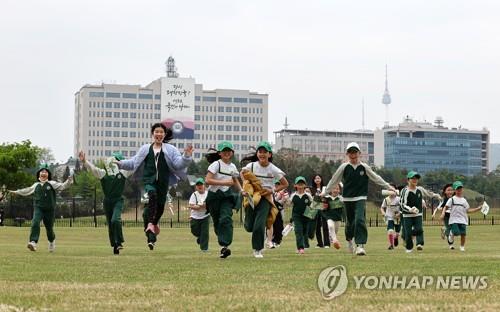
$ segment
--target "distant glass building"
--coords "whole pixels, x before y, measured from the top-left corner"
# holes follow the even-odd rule
[[[485,129],[477,131],[460,128],[447,128],[442,126],[443,121],[439,116],[433,124],[426,122],[416,122],[407,118],[397,126],[385,127],[374,132],[375,152],[375,165],[387,168],[400,168],[410,170],[415,170],[421,173],[445,169],[449,171],[468,176],[488,173],[489,155],[489,131]]]

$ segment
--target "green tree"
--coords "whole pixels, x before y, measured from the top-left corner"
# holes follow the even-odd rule
[[[7,189],[16,189],[29,186],[30,184],[34,183],[35,179],[33,173],[40,155],[41,151],[40,147],[35,146],[28,140],[17,143],[10,144],[4,143],[0,146],[0,185],[6,185]]]

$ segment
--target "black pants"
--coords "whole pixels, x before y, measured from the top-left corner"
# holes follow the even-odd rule
[[[282,239],[283,237],[282,232],[284,228],[283,222],[282,211],[279,211],[276,217],[275,221],[273,225],[273,237],[272,242],[276,244],[281,244]]]
[[[318,214],[316,220],[316,232],[317,244],[319,247],[330,246],[329,233],[327,222],[327,218],[326,220],[321,214]]]

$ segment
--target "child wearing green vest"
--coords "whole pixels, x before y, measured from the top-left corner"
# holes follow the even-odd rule
[[[368,234],[365,219],[365,209],[368,190],[368,181],[371,180],[375,183],[389,190],[395,191],[395,189],[385,181],[370,168],[370,166],[360,161],[361,152],[359,146],[356,142],[350,142],[346,148],[346,154],[348,157],[348,162],[342,164],[333,175],[326,188],[325,194],[330,193],[334,186],[341,182],[344,184],[343,197],[346,214],[346,238],[349,244],[349,249],[357,255],[361,256],[366,254],[364,247],[367,241]],[[355,249],[352,241],[353,237],[357,248]]]
[[[145,233],[147,237],[147,244],[150,250],[153,250],[160,230],[158,224],[163,214],[168,192],[169,186],[176,184],[180,179],[186,179],[186,174],[187,168],[192,161],[193,146],[189,145],[184,149],[184,155],[181,155],[175,146],[167,143],[173,138],[172,130],[168,128],[162,123],[154,123],[151,128],[151,134],[153,139],[153,143],[143,145],[135,155],[131,159],[117,161],[118,167],[125,170],[134,171],[144,164],[143,177],[144,191],[148,194],[149,201],[147,205],[148,209],[145,220]]]
[[[207,195],[205,188],[205,182],[203,178],[198,178],[195,182],[195,192],[191,196],[189,200],[190,216],[190,224],[191,232],[196,238],[197,243],[199,246],[202,252],[207,252],[209,243],[209,227],[210,215],[206,208],[206,204],[205,202]]]
[[[108,233],[110,244],[113,249],[113,254],[118,255],[123,246],[124,239],[123,236],[121,220],[121,216],[123,209],[124,201],[122,197],[126,180],[134,172],[122,170],[119,170],[114,161],[119,161],[124,159],[123,155],[119,152],[114,152],[111,157],[106,160],[104,169],[98,168],[86,160],[84,152],[80,150],[79,154],[79,158],[83,165],[95,176],[100,180],[104,195],[103,205],[105,213],[108,229]]]
[[[308,224],[310,223],[310,219],[304,215],[306,208],[311,205],[313,198],[311,194],[305,192],[306,180],[303,176],[299,176],[295,178],[294,185],[295,191],[288,200],[292,205],[292,221],[294,225],[294,231],[296,238],[296,245],[298,254],[304,254],[304,249],[309,245],[306,243],[308,240]]]
[[[213,221],[215,234],[217,235],[219,247],[221,247],[219,257],[223,259],[231,255],[231,251],[229,247],[233,239],[233,209],[239,209],[241,185],[238,179],[238,171],[236,167],[232,162],[232,158],[234,154],[234,148],[232,143],[227,141],[223,141],[218,144],[216,153],[207,154],[207,160],[210,162],[205,179],[207,185],[209,185],[206,200],[206,205]],[[231,187],[236,186],[238,193],[233,192]]]
[[[242,163],[250,161],[242,170],[247,170],[254,173],[255,177],[260,180],[263,189],[260,193],[262,198],[256,206],[245,210],[245,222],[244,226],[246,231],[252,233],[252,244],[253,254],[255,258],[263,258],[262,252],[264,248],[264,243],[266,232],[266,226],[267,218],[272,204],[265,198],[272,197],[273,192],[278,192],[288,187],[288,182],[285,177],[285,173],[272,163],[272,149],[270,143],[263,141],[256,146],[256,154],[242,159]],[[279,180],[281,184],[274,184],[275,179]]]
[[[37,182],[35,182],[32,186],[14,191],[10,191],[11,193],[26,196],[34,194],[34,212],[31,227],[29,241],[27,245],[27,248],[32,251],[36,251],[40,233],[40,223],[42,219],[46,229],[47,237],[49,242],[48,247],[49,252],[55,252],[55,234],[53,229],[55,218],[56,191],[61,191],[69,187],[73,180],[71,176],[63,183],[57,182],[52,180],[52,175],[47,164],[42,164],[36,173]]]
[[[342,218],[342,214],[344,209],[344,204],[341,196],[342,188],[342,183],[338,183],[332,190],[330,194],[323,197],[324,209],[320,210],[320,213],[327,223],[329,235],[329,240],[333,245],[335,249],[340,249],[341,245],[337,237],[338,232]]]
[[[423,250],[424,241],[423,220],[423,197],[435,198],[441,200],[441,195],[429,191],[418,185],[419,179],[421,178],[420,174],[414,171],[411,171],[407,173],[408,185],[404,188],[402,190],[400,194],[401,210],[403,218],[402,224],[405,243],[406,243],[406,252],[411,253],[414,245],[412,236],[416,235],[417,250]]]

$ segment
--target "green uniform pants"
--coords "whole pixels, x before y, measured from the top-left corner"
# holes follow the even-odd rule
[[[55,239],[55,234],[53,230],[54,223],[55,217],[55,210],[52,208],[45,208],[43,209],[35,206],[34,211],[32,222],[31,221],[30,241],[38,242],[40,234],[40,223],[42,219],[46,230],[47,236],[49,242],[53,242]]]
[[[346,223],[345,232],[346,238],[348,241],[354,238],[354,242],[357,244],[366,244],[368,234],[365,219],[365,200],[359,200],[357,201],[345,201]]]
[[[292,215],[292,220],[294,225],[294,229],[296,240],[296,245],[297,249],[309,248],[308,237],[308,230],[311,219],[308,218],[302,215]]]
[[[121,216],[123,209],[123,199],[121,198],[116,200],[104,200],[103,204],[108,228],[109,240],[112,247],[120,245],[124,242],[123,234],[122,229]]]
[[[222,198],[218,200],[217,199],[216,203],[210,206],[210,214],[211,214],[214,226],[214,231],[217,236],[218,240],[218,245],[226,247],[232,244],[233,236],[233,224],[232,215],[233,201],[229,198]]]
[[[255,250],[261,250],[264,248],[264,244],[266,229],[266,224],[267,218],[270,208],[270,204],[266,199],[262,198],[257,206],[255,206],[253,210],[251,207],[246,208],[245,213],[245,217],[244,226],[246,231],[252,233],[252,248]]]
[[[416,241],[417,245],[424,245],[423,227],[423,223],[422,216],[417,216],[413,217],[403,217],[403,226],[404,238],[406,245],[406,249],[410,250],[413,249],[413,241],[412,236],[415,235],[416,237]]]
[[[191,233],[197,238],[197,242],[199,245],[201,250],[205,251],[208,250],[209,240],[209,222],[210,218],[209,216],[202,219],[191,219],[190,223]]]

